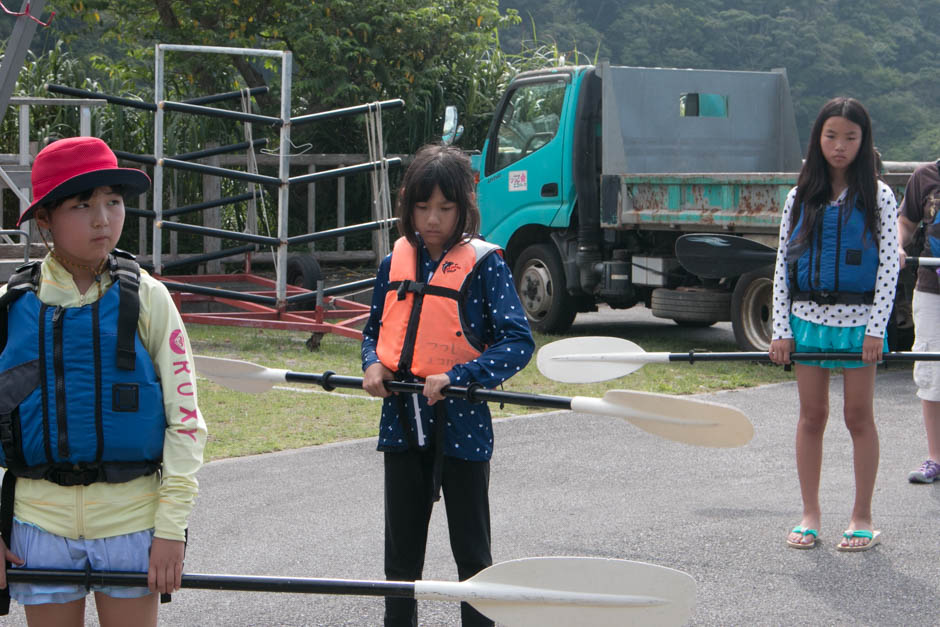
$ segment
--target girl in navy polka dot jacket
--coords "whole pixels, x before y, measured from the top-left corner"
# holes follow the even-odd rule
[[[480,221],[469,158],[456,147],[431,145],[419,150],[403,178],[397,209],[401,236],[378,270],[369,320],[362,334],[363,387],[372,395],[384,397],[377,448],[384,453],[385,491],[385,575],[390,581],[421,579],[430,517],[434,503],[443,491],[450,542],[461,581],[492,565],[488,493],[489,463],[493,448],[493,429],[487,403],[442,396],[446,385],[495,387],[527,365],[535,346],[509,270],[496,247],[470,235],[478,232]],[[417,611],[414,599],[386,599],[385,627],[417,624]],[[383,381],[392,378],[424,382],[423,394],[388,394]],[[462,625],[488,627],[494,623],[464,602],[461,606]]]
[[[867,550],[878,543],[880,532],[874,530],[871,505],[879,457],[879,441],[874,419],[873,402],[876,365],[887,348],[885,332],[892,309],[899,266],[896,199],[889,187],[877,178],[870,116],[858,100],[837,97],[824,105],[813,125],[807,156],[795,187],[790,191],[782,215],[774,281],[773,306],[773,336],[769,357],[777,364],[790,364],[790,352],[861,352],[864,361],[809,361],[796,363],[800,408],[796,439],[796,460],[803,504],[802,520],[787,537],[788,546],[808,549],[816,545],[821,518],[819,495],[823,437],[829,413],[829,373],[831,368],[843,368],[844,420],[852,439],[854,451],[855,500],[849,523],[836,548],[845,551]]]

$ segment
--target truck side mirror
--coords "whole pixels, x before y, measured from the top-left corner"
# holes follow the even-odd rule
[[[442,143],[449,145],[457,141],[461,136],[464,129],[463,126],[458,124],[458,119],[457,108],[452,105],[445,107],[443,131],[442,134]]]

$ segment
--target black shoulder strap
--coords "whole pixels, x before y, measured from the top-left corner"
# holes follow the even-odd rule
[[[136,360],[135,343],[140,307],[139,296],[140,274],[140,268],[133,255],[116,248],[109,257],[109,265],[112,279],[118,283],[120,291],[120,303],[118,315],[117,351],[116,362],[117,367],[124,370],[134,370]]]
[[[41,272],[41,261],[33,261],[18,266],[7,283],[7,290],[0,298],[0,352],[6,346],[8,326],[8,308],[17,299],[28,291],[38,291]]]
[[[9,549],[12,539],[13,507],[16,478],[12,472],[7,471],[4,474],[0,491],[0,535]],[[0,616],[4,616],[9,614],[10,601],[9,584],[5,589],[0,590]],[[2,565],[9,570],[11,564],[3,560]]]
[[[36,260],[28,262],[16,267],[7,284],[7,291],[1,299],[0,303],[8,303],[17,298],[26,291],[37,291],[39,286],[41,271],[41,261]],[[11,293],[16,294],[11,297]]]

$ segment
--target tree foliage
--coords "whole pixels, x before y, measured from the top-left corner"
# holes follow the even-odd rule
[[[292,107],[295,115],[401,97],[406,103],[405,112],[390,116],[385,127],[392,149],[405,153],[437,134],[444,104],[478,89],[471,78],[498,45],[497,30],[518,21],[513,11],[499,12],[497,0],[450,0],[442,3],[425,0],[295,0],[275,2],[254,0],[64,0],[65,15],[81,18],[85,27],[62,33],[72,45],[80,46],[90,37],[125,51],[125,58],[114,62],[125,67],[145,90],[152,74],[154,42],[292,51]],[[270,85],[269,97],[259,99],[263,114],[279,114],[280,68],[276,58],[169,52],[166,67],[169,97],[187,98],[249,86]],[[362,138],[362,119],[298,128],[298,141],[313,142],[316,152],[364,152],[364,142],[351,151],[352,140]]]
[[[867,105],[875,122],[876,142],[888,160],[927,160],[940,154],[940,83],[935,78],[940,67],[940,0],[793,0],[785,4],[766,0],[487,0],[188,0],[49,0],[58,15],[42,36],[48,43],[62,37],[73,56],[86,62],[86,81],[146,100],[153,96],[153,44],[157,42],[292,50],[293,54],[292,99],[294,115],[400,97],[407,103],[404,110],[385,117],[388,151],[408,152],[438,134],[444,105],[458,104],[466,127],[464,145],[478,147],[501,90],[515,71],[565,60],[586,64],[607,57],[613,64],[756,70],[786,67],[803,145],[820,104],[834,95],[854,95]],[[246,86],[269,85],[271,95],[257,100],[259,112],[276,116],[281,76],[275,61],[258,57],[171,53],[167,62],[167,98],[183,99]],[[311,142],[316,152],[363,151],[364,133],[361,118],[295,128],[296,143]]]
[[[928,160],[940,156],[940,84],[935,78],[940,70],[940,0],[793,0],[783,3],[766,0],[624,0],[509,0],[502,5],[516,9],[525,23],[503,32],[504,49],[514,50],[536,31],[541,41],[552,41],[561,49],[595,50],[616,65],[686,67],[709,69],[765,70],[786,67],[803,146],[819,107],[832,96],[847,95],[860,99],[873,115],[876,143],[888,160]]]

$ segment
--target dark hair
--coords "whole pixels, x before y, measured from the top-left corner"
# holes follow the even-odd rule
[[[72,199],[77,199],[81,201],[86,201],[91,198],[96,188],[91,188],[65,197],[53,199],[42,204],[40,208],[44,209],[48,214],[66,202]],[[120,184],[115,185],[104,185],[101,187],[108,187],[115,193],[125,196],[125,186]]]
[[[427,201],[437,186],[447,200],[456,203],[458,214],[454,232],[444,246],[449,249],[462,240],[466,240],[478,234],[480,226],[480,216],[475,197],[475,183],[469,157],[457,147],[446,145],[428,144],[419,149],[404,175],[398,196],[396,214],[399,219],[398,230],[413,246],[418,246],[413,214],[415,204]]]
[[[877,223],[877,169],[870,116],[864,106],[854,98],[838,97],[827,102],[820,111],[813,125],[806,158],[798,178],[791,225],[791,233],[802,210],[806,210],[806,218],[796,241],[804,241],[815,229],[820,213],[819,209],[827,205],[832,195],[832,188],[828,164],[822,152],[820,144],[823,126],[830,117],[842,117],[858,125],[862,131],[861,143],[855,159],[848,165],[846,175],[848,185],[847,196],[848,202],[855,201],[865,215],[865,227],[877,241],[878,236]]]

